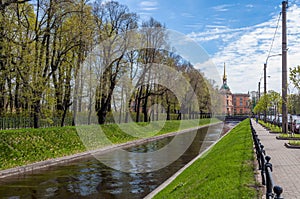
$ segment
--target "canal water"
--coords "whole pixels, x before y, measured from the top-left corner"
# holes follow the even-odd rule
[[[179,135],[184,145],[185,136],[194,134],[194,140],[187,150],[177,160],[165,167],[155,171],[138,173],[134,172],[130,173],[110,168],[103,164],[96,158],[92,156],[62,165],[55,166],[30,173],[3,179],[0,182],[0,194],[1,198],[17,199],[20,198],[24,199],[54,198],[120,198],[124,199],[129,198],[142,198],[151,192],[186,164],[216,141],[220,137],[221,133],[222,125],[218,125],[208,128],[203,128],[196,131],[186,133]],[[172,141],[173,137],[168,137],[160,140],[153,141],[148,143],[128,148],[126,150],[131,152],[142,153],[154,151],[163,147]],[[119,156],[112,153],[112,155],[106,154],[105,158],[109,157],[114,161],[122,166],[122,161],[131,162],[133,166],[140,167],[145,167],[152,164],[151,159],[144,162],[137,161],[133,155],[128,161],[128,157]],[[224,126],[223,130],[227,131],[234,126],[229,124]],[[170,157],[177,154],[169,153]]]

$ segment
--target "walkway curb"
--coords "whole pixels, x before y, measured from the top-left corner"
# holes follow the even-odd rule
[[[285,147],[287,148],[296,149],[300,149],[300,146],[290,145],[289,143],[285,143]]]
[[[191,131],[196,130],[207,127],[221,124],[223,122],[216,122],[218,123],[208,124],[192,128],[186,129],[179,131],[161,135],[153,137],[145,138],[132,141],[120,144],[113,145],[94,150],[82,152],[82,153],[75,154],[58,158],[51,159],[34,163],[22,166],[12,168],[0,171],[0,180],[11,176],[23,174],[25,173],[29,173],[37,170],[46,168],[57,165],[62,164],[81,159],[94,155],[99,155],[110,152],[117,149],[130,147],[146,143],[152,141],[158,140],[164,138],[170,137],[185,133]]]

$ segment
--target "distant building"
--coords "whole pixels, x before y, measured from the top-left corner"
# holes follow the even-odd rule
[[[251,106],[251,111],[253,112],[255,111],[253,111],[259,99],[259,93],[256,91],[252,91],[250,92]]]
[[[246,115],[250,114],[250,96],[249,94],[236,93],[238,94],[233,94],[233,99],[234,111],[234,115]]]
[[[250,102],[250,97],[249,93],[245,94],[241,93],[232,94],[229,87],[227,83],[226,68],[224,63],[223,83],[221,87],[219,92],[223,101],[221,102],[222,104],[222,114],[225,115],[249,115],[251,111]]]
[[[224,64],[224,68],[223,83],[221,87],[219,92],[222,96],[223,101],[221,102],[222,104],[222,114],[225,115],[233,115],[234,108],[233,107],[233,101],[232,94],[228,85],[227,84],[227,78],[226,74],[225,63]]]

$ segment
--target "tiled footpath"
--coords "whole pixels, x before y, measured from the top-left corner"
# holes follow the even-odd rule
[[[279,135],[270,133],[266,130],[259,124],[252,120],[252,124],[257,133],[261,143],[265,147],[266,155],[271,156],[271,162],[273,166],[273,178],[275,185],[279,185],[283,188],[283,192],[281,196],[285,199],[295,199],[300,198],[300,149],[295,149],[287,148],[283,145],[289,141],[283,140],[277,140],[275,137]]]

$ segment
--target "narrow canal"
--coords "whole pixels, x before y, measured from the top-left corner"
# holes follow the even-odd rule
[[[189,148],[173,163],[161,169],[150,172],[134,173],[122,172],[108,167],[101,163],[98,158],[90,157],[66,164],[60,165],[37,171],[33,173],[2,179],[0,182],[0,194],[1,198],[15,199],[20,198],[24,199],[31,198],[123,198],[142,198],[152,191],[181,168],[218,139],[221,133],[220,130],[222,125],[217,125],[209,128],[203,128],[196,131],[186,133],[179,135],[184,145],[185,136],[194,134],[195,138]],[[125,149],[132,152],[142,153],[157,150],[170,142],[173,138],[173,136],[141,145]],[[123,163],[122,157],[126,161],[132,162],[134,166],[141,167],[153,164],[148,160],[144,162],[137,161],[133,155],[130,160],[124,157],[113,154],[110,156],[106,154],[106,158],[110,157],[112,161]],[[227,131],[235,125],[230,124],[224,126],[223,131]],[[177,154],[169,154],[171,156]]]

